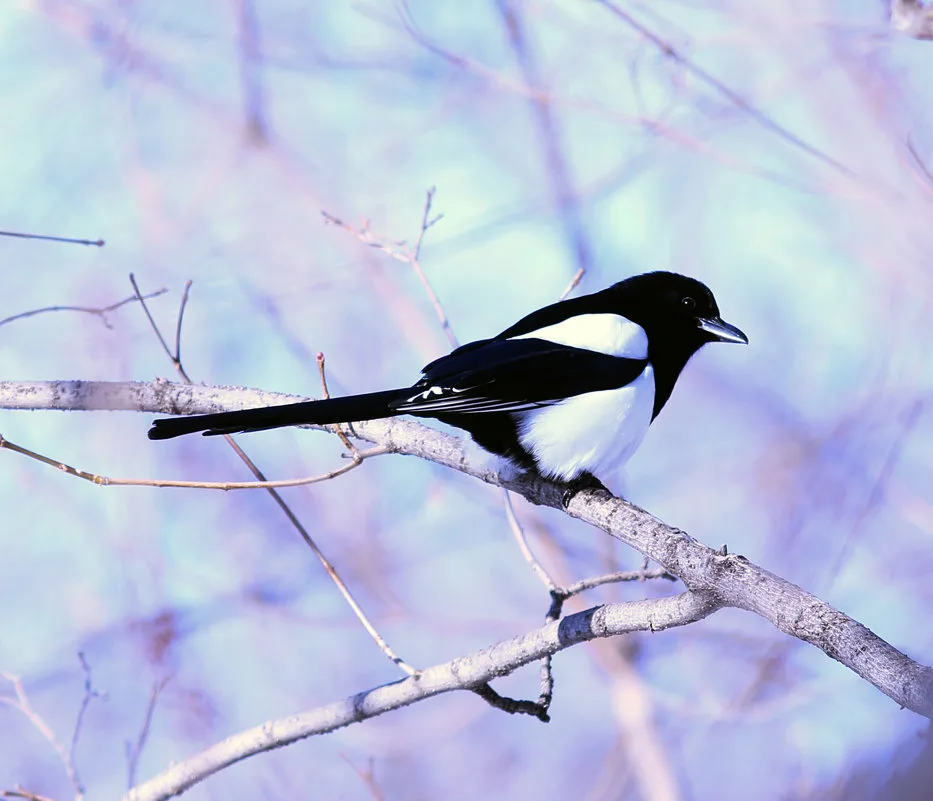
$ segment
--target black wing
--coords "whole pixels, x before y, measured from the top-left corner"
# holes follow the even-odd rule
[[[425,366],[421,380],[413,386],[411,396],[391,404],[394,411],[425,416],[518,411],[551,404],[568,397],[601,390],[620,388],[634,381],[646,367],[648,361],[623,358],[558,344],[545,340],[530,338],[514,340],[485,340],[469,344]]]

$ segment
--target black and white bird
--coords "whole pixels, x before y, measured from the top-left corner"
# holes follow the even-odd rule
[[[224,413],[156,420],[148,433],[150,440],[165,439],[200,431],[209,436],[306,424],[335,424],[407,415],[434,418],[467,431],[481,447],[518,465],[578,488],[603,486],[598,479],[615,473],[632,455],[671,395],[676,381],[690,357],[707,342],[748,343],[745,333],[721,319],[715,298],[703,283],[671,272],[653,272],[628,278],[599,292],[558,302],[535,311],[493,338],[471,342],[428,364],[416,384],[402,389]]]

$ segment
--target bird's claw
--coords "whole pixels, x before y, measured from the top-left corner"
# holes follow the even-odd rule
[[[612,497],[612,492],[601,483],[596,477],[589,473],[584,473],[567,483],[561,497],[561,503],[564,509],[567,509],[575,496],[580,492],[585,490],[589,490],[601,495]]]

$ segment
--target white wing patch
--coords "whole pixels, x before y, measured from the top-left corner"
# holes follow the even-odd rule
[[[405,412],[427,411],[432,412],[466,412],[471,413],[524,411],[541,407],[553,402],[515,401],[506,401],[490,397],[457,397],[462,393],[467,392],[469,388],[443,387],[436,385],[414,395],[398,406],[398,411]]]
[[[636,380],[622,388],[588,393],[570,398],[549,407],[525,411],[516,416],[519,423],[519,438],[523,447],[533,455],[540,471],[545,475],[567,481],[586,471],[602,477],[607,477],[622,467],[639,446],[651,422],[653,412],[655,389],[653,370],[649,364]]]
[[[643,360],[647,358],[648,350],[648,339],[643,327],[620,315],[609,313],[577,315],[564,321],[517,336],[512,339],[533,338],[546,340],[563,345],[607,354],[612,356]]]
[[[407,404],[416,404],[419,398],[423,401],[430,401],[431,396],[441,396],[448,391],[455,393],[461,393],[467,391],[464,389],[460,389],[453,387],[449,388],[445,388],[438,386],[433,386],[409,398],[404,402]]]

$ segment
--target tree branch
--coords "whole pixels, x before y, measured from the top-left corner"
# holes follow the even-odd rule
[[[427,669],[415,676],[368,690],[332,704],[266,723],[235,735],[170,768],[151,780],[133,789],[124,797],[124,801],[160,801],[182,792],[227,766],[261,752],[281,747],[314,735],[326,733],[442,693],[478,687],[543,657],[596,638],[610,637],[637,631],[658,631],[695,622],[715,612],[720,607],[715,594],[708,591],[687,591],[671,597],[611,604],[583,611],[474,653]]]

